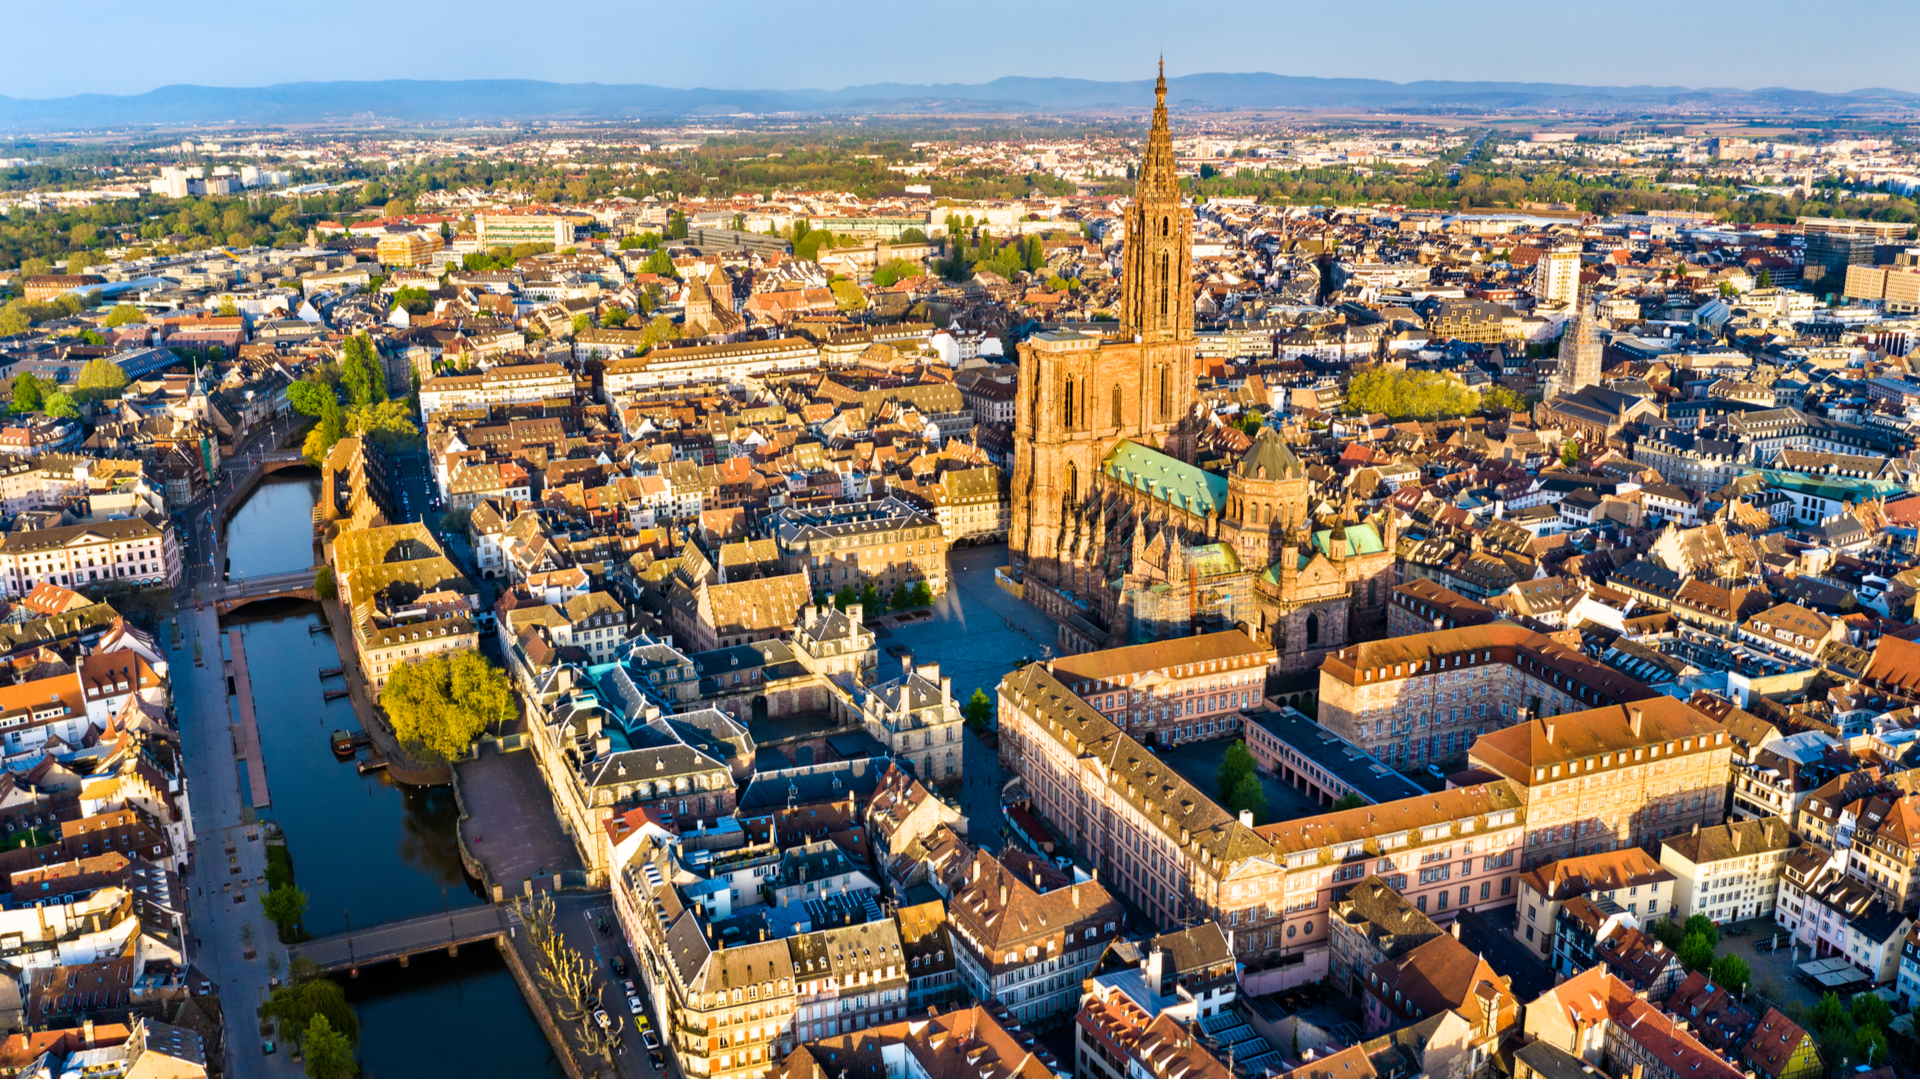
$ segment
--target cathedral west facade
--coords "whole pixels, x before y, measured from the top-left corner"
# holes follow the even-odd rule
[[[1242,459],[1223,474],[1193,465],[1195,438],[1205,415],[1197,400],[1192,275],[1192,209],[1181,200],[1161,76],[1137,188],[1126,211],[1121,300],[1117,332],[1102,336],[1067,331],[1038,333],[1020,346],[1010,551],[1027,599],[1062,622],[1070,648],[1096,649],[1240,627],[1277,649],[1282,670],[1306,670],[1383,618],[1394,580],[1392,511],[1378,524],[1351,520],[1352,514],[1313,513],[1314,488],[1302,464],[1275,431],[1264,428]]]

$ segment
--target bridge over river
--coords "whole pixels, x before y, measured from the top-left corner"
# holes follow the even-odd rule
[[[404,965],[411,956],[442,948],[454,953],[460,946],[504,937],[512,924],[508,910],[498,903],[387,923],[365,930],[354,930],[289,946],[288,958],[305,957],[328,971],[349,970],[396,959]]]

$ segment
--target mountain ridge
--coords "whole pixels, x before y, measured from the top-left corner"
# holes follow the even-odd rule
[[[1052,114],[1145,110],[1151,103],[1152,80],[1092,80],[1061,77],[1008,76],[982,83],[875,83],[830,90],[761,90],[500,79],[297,82],[260,87],[214,87],[178,83],[135,95],[86,94],[44,99],[0,97],[0,130],[24,131],[223,123],[264,124],[378,120],[417,123],[514,120],[672,120],[735,113],[849,115],[865,112],[924,113],[983,111]],[[1838,93],[1771,87],[1753,89],[1670,86],[1593,86],[1543,82],[1426,80],[1402,83],[1383,80],[1250,73],[1198,73],[1169,79],[1170,98],[1181,110],[1331,108],[1604,111],[1728,109],[1761,112],[1874,109],[1920,110],[1920,93],[1873,87]]]

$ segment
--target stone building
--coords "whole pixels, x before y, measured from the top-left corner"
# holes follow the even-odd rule
[[[902,654],[902,673],[899,678],[856,692],[855,697],[867,733],[884,746],[895,761],[909,764],[924,783],[940,786],[956,785],[962,777],[961,713],[953,697],[951,676],[941,676],[939,663],[916,664],[911,653]]]
[[[1101,337],[1070,331],[1037,333],[1021,347],[1015,430],[1010,550],[1025,598],[1062,622],[1062,647],[1074,652],[1243,627],[1279,650],[1282,670],[1301,670],[1382,621],[1394,579],[1394,520],[1390,511],[1377,526],[1347,511],[1320,523],[1309,518],[1311,484],[1301,463],[1275,431],[1264,430],[1241,460],[1223,475],[1193,465],[1196,378],[1191,269],[1192,209],[1181,202],[1161,81],[1136,194],[1127,211],[1121,312],[1116,334]]]
[[[1639,845],[1720,821],[1726,802],[1732,746],[1723,727],[1701,711],[1670,697],[1658,698],[1533,719],[1481,736],[1468,755],[1472,765],[1508,779],[1528,807],[1527,834],[1522,860],[1525,868],[1568,856]]]
[[[1429,632],[1348,646],[1328,655],[1321,665],[1319,722],[1390,765],[1404,770],[1463,758],[1473,740],[1525,716],[1551,715],[1594,706],[1657,697],[1652,689],[1546,636],[1507,622]]]
[[[1328,921],[1330,953],[1329,974],[1331,985],[1357,998],[1360,994],[1374,965],[1392,960],[1445,933],[1442,929],[1375,874],[1356,884],[1346,898],[1333,903]]]

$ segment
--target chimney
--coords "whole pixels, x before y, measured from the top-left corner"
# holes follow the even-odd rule
[[[1074,908],[1078,908],[1080,904],[1080,885],[1076,882],[1071,888],[1071,897]]]
[[[1546,741],[1550,744],[1554,743],[1555,733],[1555,724],[1551,721],[1545,722],[1545,733]]]
[[[1010,903],[1010,894],[1008,886],[1003,883],[1000,887],[1000,903],[1003,908]]]
[[[83,1036],[83,1047],[90,1049],[94,1047],[95,1037],[95,1025],[93,1020],[89,1018],[84,1020],[82,1024]]]
[[[1449,931],[1455,940],[1460,940],[1461,934],[1461,924],[1460,919],[1456,917],[1451,923],[1449,927]]]
[[[1156,946],[1150,950],[1145,962],[1147,981],[1148,986],[1157,996],[1161,991],[1164,967],[1164,951],[1160,946]]]
[[[1643,725],[1642,711],[1638,707],[1629,709],[1630,723],[1632,735],[1636,738],[1641,737]]]
[[[1248,809],[1244,809],[1240,811],[1239,818],[1241,824],[1246,827],[1252,828],[1254,823],[1252,811]]]
[[[914,674],[915,670],[913,653],[909,650],[903,649],[900,654],[902,677],[908,677]]]
[[[1695,822],[1692,828],[1692,835],[1697,836],[1700,826],[1699,822]]]

